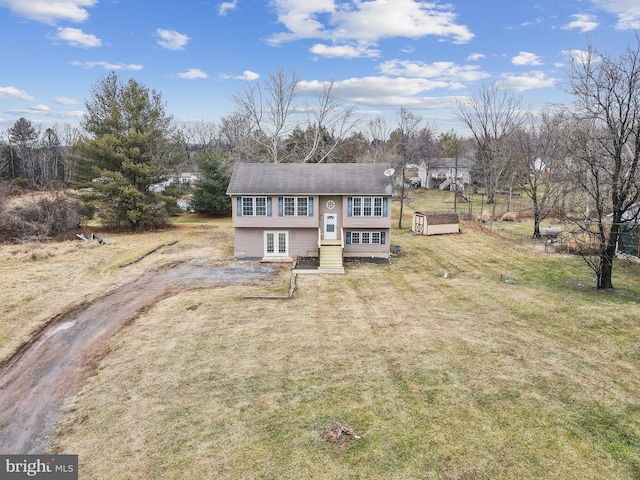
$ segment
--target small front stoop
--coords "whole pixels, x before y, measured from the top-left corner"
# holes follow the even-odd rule
[[[338,241],[333,241],[323,240],[319,252],[319,273],[327,273],[344,274],[343,257],[343,249],[341,243]]]

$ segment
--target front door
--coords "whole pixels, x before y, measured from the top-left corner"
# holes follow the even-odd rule
[[[288,257],[288,235],[286,231],[264,231],[264,256],[284,257]]]
[[[333,240],[337,239],[337,214],[333,213],[324,213],[324,239]]]

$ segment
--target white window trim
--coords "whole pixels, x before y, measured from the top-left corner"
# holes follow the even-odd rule
[[[303,196],[285,196],[283,198],[282,213],[284,217],[293,217],[304,216],[304,217],[308,216],[309,208],[309,197]],[[287,204],[286,206],[287,199],[293,199],[293,203],[294,213],[289,215],[287,212]],[[306,210],[304,214],[299,214],[299,206],[300,208],[299,201],[300,199],[304,199],[305,203]]]
[[[351,215],[355,217],[384,217],[384,202],[383,197],[367,196],[361,196],[359,197],[352,197],[352,209]],[[371,213],[369,214],[365,214],[365,208]],[[379,208],[379,214],[376,214],[376,209]],[[376,206],[376,202],[379,202],[379,206]],[[356,213],[356,209],[358,209],[360,213]],[[365,199],[369,201],[367,203]],[[357,202],[360,205],[356,205]],[[365,202],[367,205],[365,206]]]
[[[263,232],[264,244],[264,256],[275,257],[289,257],[289,231],[274,231],[270,230]],[[274,252],[268,253],[267,249],[268,234],[274,234]],[[285,252],[283,253],[279,251],[279,240],[277,240],[280,234],[284,234],[285,248]]]
[[[268,201],[266,196],[249,197],[243,196],[242,199],[242,216],[257,216],[261,217],[264,216],[268,216]],[[264,214],[256,214],[257,206],[257,199],[264,199]],[[245,208],[245,199],[251,199],[252,206],[251,207],[251,213],[246,213]]]
[[[372,244],[377,245],[382,245],[383,243],[381,242],[384,232],[380,231],[368,231],[370,230],[362,231],[353,231],[349,231],[352,245],[368,245]],[[362,242],[363,234],[368,234],[369,242],[364,243]],[[373,238],[373,234],[378,234],[378,242],[372,242]],[[356,234],[358,238],[358,242],[354,242],[354,234]]]

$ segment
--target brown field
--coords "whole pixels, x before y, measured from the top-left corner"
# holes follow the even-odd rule
[[[78,454],[82,479],[219,479],[287,478],[440,479],[632,479],[640,477],[640,266],[619,262],[614,267],[615,293],[595,292],[593,275],[580,258],[536,252],[465,224],[461,235],[422,237],[409,233],[411,208],[407,209],[403,231],[393,230],[392,243],[402,245],[402,253],[388,265],[350,264],[344,276],[299,276],[292,300],[242,300],[245,294],[285,293],[289,272],[282,270],[268,287],[234,286],[185,291],[160,301],[122,328],[110,341],[109,349],[64,408],[49,451]],[[0,355],[4,358],[46,320],[79,302],[94,298],[163,265],[193,257],[204,257],[220,262],[232,261],[232,233],[228,219],[185,222],[170,230],[145,235],[101,234],[108,245],[65,243],[52,245],[0,247],[0,266],[4,287],[0,294]],[[127,268],[117,267],[154,248],[177,240],[175,245],[163,248]],[[359,438],[345,436],[339,440],[329,434],[336,425],[348,425]]]

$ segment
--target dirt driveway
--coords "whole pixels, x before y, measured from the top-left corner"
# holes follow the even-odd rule
[[[76,391],[84,375],[106,351],[108,341],[118,329],[160,300],[189,289],[254,284],[277,273],[273,267],[254,263],[235,263],[215,266],[202,259],[195,259],[153,272],[133,282],[118,288],[98,298],[55,317],[26,345],[0,369],[0,452],[4,454],[34,454],[44,452],[55,429],[60,408],[67,397]]]

